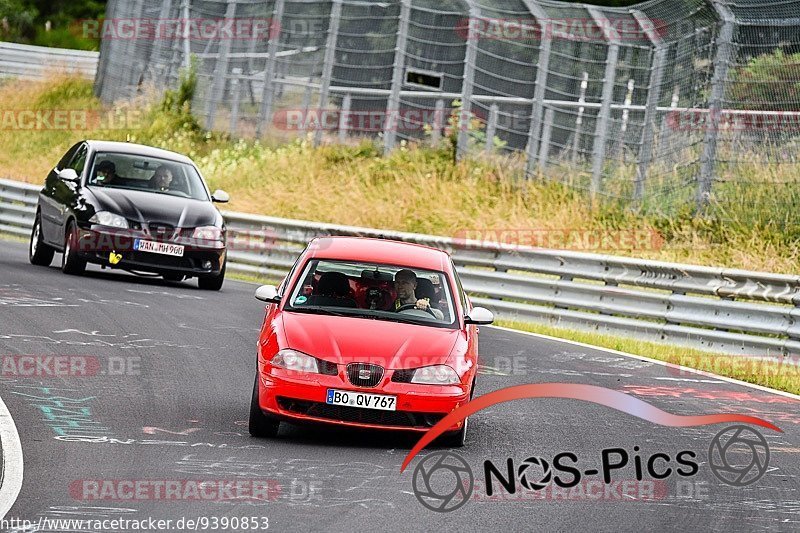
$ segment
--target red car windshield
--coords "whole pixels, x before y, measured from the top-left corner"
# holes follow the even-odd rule
[[[337,315],[415,323],[423,325],[457,328],[455,309],[446,273],[403,266],[327,260],[314,260],[309,262],[290,293],[285,309],[289,311]]]

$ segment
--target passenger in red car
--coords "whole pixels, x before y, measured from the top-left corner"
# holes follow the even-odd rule
[[[396,273],[394,282],[396,291],[398,296],[394,303],[394,310],[397,310],[407,305],[415,305],[416,309],[430,310],[437,319],[443,320],[443,313],[439,310],[431,306],[430,300],[433,295],[426,295],[426,297],[418,298],[416,293],[419,283],[416,275],[412,270],[404,269]]]

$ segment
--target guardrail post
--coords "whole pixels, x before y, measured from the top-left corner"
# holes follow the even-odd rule
[[[494,147],[494,140],[497,127],[499,109],[498,104],[494,103],[490,106],[490,110],[486,132],[485,153],[491,153]]]
[[[466,155],[469,145],[469,130],[472,112],[472,100],[478,41],[479,37],[479,25],[478,21],[480,14],[479,10],[469,1],[470,6],[469,13],[469,29],[467,38],[462,89],[460,118],[458,122],[459,128],[456,151],[456,159],[460,160]]]
[[[338,139],[340,143],[345,143],[351,119],[350,115],[351,113],[351,96],[349,93],[345,95],[340,112],[338,127]]]
[[[590,190],[591,197],[595,199],[601,188],[602,172],[605,158],[608,129],[619,51],[619,45],[620,41],[618,32],[600,11],[593,7],[586,7],[598,27],[602,28],[609,45],[606,62],[600,109],[597,117],[593,150],[593,160]]]
[[[342,10],[342,0],[333,0],[330,18],[328,35],[326,45],[320,91],[319,109],[319,113],[324,113],[328,103],[330,89],[331,79],[333,72],[340,23]],[[323,128],[318,127],[315,132],[313,143],[317,147],[322,139]]]
[[[542,118],[544,101],[546,93],[552,38],[551,26],[547,16],[542,7],[537,4],[535,0],[523,0],[523,4],[535,18],[540,27],[540,43],[531,115],[530,127],[528,136],[526,174],[528,178],[532,175],[535,165],[540,156],[539,143],[542,126]]]
[[[261,137],[265,128],[272,122],[272,112],[276,80],[275,71],[275,67],[277,59],[278,48],[282,33],[281,28],[285,4],[285,0],[276,0],[273,12],[272,20],[270,20],[269,31],[268,54],[266,61],[264,75],[264,83],[262,91],[262,96],[256,130],[256,137]]]
[[[230,126],[230,133],[233,137],[238,129],[238,125],[240,106],[240,95],[241,91],[240,84],[240,77],[242,74],[242,68],[233,68],[230,89],[232,96]]]
[[[547,165],[550,149],[552,130],[554,119],[554,109],[550,107],[546,107],[544,115],[544,126],[538,160],[540,170],[544,171]]]
[[[400,93],[404,80],[405,59],[408,33],[410,21],[411,0],[401,0],[401,5],[396,42],[391,90],[387,103],[383,132],[384,136],[384,155],[388,155],[395,147],[399,119]]]
[[[220,45],[214,70],[212,86],[206,114],[205,128],[209,130],[213,129],[218,105],[222,98],[222,94],[224,91],[228,73],[228,62],[231,45],[231,39],[220,39]],[[235,14],[236,0],[227,0],[227,5],[225,17],[226,20],[232,20]]]
[[[652,22],[643,12],[636,10],[630,12],[655,48],[650,74],[648,92],[644,115],[640,151],[639,149],[637,170],[634,187],[634,204],[639,205],[644,196],[644,190],[648,168],[652,158],[656,114],[658,103],[660,99],[666,55],[666,50],[661,39]]]
[[[718,132],[722,110],[722,100],[724,93],[728,69],[732,54],[732,41],[735,22],[735,18],[730,8],[717,0],[710,0],[711,4],[721,19],[722,25],[717,42],[717,48],[714,61],[714,71],[711,83],[711,92],[708,105],[708,116],[706,122],[706,127],[697,192],[696,203],[698,211],[704,208],[709,198],[716,160]]]

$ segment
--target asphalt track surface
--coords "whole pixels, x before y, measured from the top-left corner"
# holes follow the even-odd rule
[[[691,478],[668,477],[652,497],[614,486],[598,498],[543,491],[540,499],[523,489],[501,501],[488,501],[477,491],[462,508],[445,514],[423,508],[412,492],[413,469],[420,457],[401,475],[399,465],[417,438],[395,433],[284,426],[277,440],[257,440],[247,434],[246,421],[254,373],[256,340],[264,306],[253,298],[253,284],[228,280],[220,293],[199,291],[194,282],[172,283],[91,267],[84,277],[64,276],[56,267],[46,268],[29,266],[24,243],[0,241],[0,355],[75,355],[96,358],[100,369],[94,376],[26,377],[5,370],[0,380],[0,395],[15,421],[24,454],[24,479],[20,494],[5,519],[76,518],[171,519],[209,517],[268,517],[271,531],[595,531],[644,530],[797,531],[800,527],[800,402],[796,399],[696,374],[683,374],[658,364],[585,347],[491,328],[482,328],[480,346],[482,365],[475,396],[517,384],[555,382],[591,384],[626,392],[673,414],[742,413],[762,417],[778,425],[785,433],[762,430],[772,452],[768,472],[755,484],[742,488],[727,486],[713,476],[706,459],[711,438],[725,425],[685,428],[665,427],[592,403],[559,399],[522,400],[496,405],[472,417],[467,447],[457,450],[482,482],[484,459],[503,466],[510,456],[517,466],[531,455],[549,459],[564,451],[578,454],[581,467],[598,466],[603,448],[639,446],[645,455],[693,450],[698,454],[699,472]],[[237,500],[211,501],[167,500],[153,496],[121,501],[99,500],[83,491],[83,480],[274,480],[268,501]],[[632,463],[613,474],[616,481],[634,479]],[[94,439],[65,439],[64,435],[92,435]]]

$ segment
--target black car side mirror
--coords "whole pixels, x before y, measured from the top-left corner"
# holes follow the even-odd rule
[[[66,168],[56,172],[59,179],[66,182],[70,182],[75,183],[79,182],[79,177],[77,173],[74,169]]]

